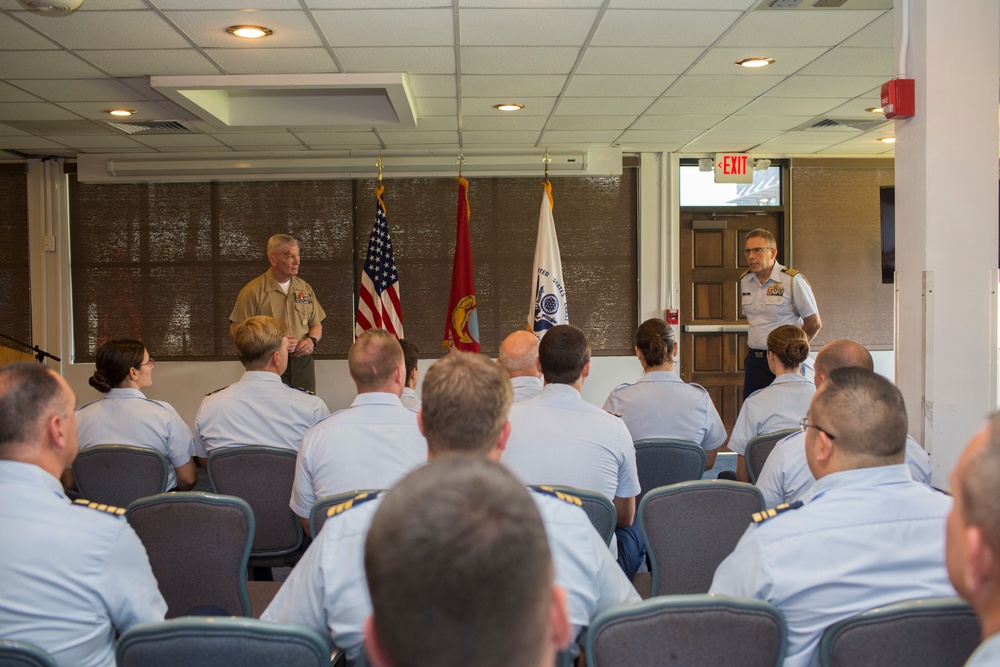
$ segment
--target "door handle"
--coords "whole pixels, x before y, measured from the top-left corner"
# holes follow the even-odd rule
[[[686,325],[682,328],[685,333],[746,333],[748,330],[748,325]]]

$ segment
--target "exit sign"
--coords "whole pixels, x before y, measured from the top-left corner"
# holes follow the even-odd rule
[[[716,153],[714,161],[714,179],[716,183],[753,183],[753,161],[749,155],[743,154],[732,154]]]

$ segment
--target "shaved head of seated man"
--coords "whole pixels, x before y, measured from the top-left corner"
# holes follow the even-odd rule
[[[816,482],[807,464],[805,449],[806,432],[799,431],[778,443],[768,457],[755,484],[763,493],[767,507],[808,499]],[[865,347],[851,340],[842,339],[832,341],[823,346],[816,357],[814,383],[819,389],[831,372],[839,368],[860,368],[872,371],[874,364],[871,354]],[[930,485],[932,469],[929,456],[912,437],[907,436],[905,461],[915,481]]]
[[[872,608],[909,599],[955,595],[944,566],[945,519],[953,503],[948,496],[913,480],[904,461],[907,420],[902,394],[889,380],[862,368],[842,368],[831,372],[814,396],[805,421],[807,462],[817,481],[812,500],[757,513],[732,553],[718,566],[709,593],[761,599],[777,606],[787,620],[788,638],[784,667],[818,666],[818,646],[824,630],[832,624]]]
[[[264,620],[305,625],[329,635],[354,660],[361,650],[363,621],[370,611],[370,601],[364,578],[364,540],[373,516],[385,494],[362,494],[333,509],[322,530],[262,616]],[[482,355],[454,351],[431,366],[424,379],[420,426],[426,437],[431,459],[458,454],[472,454],[495,462],[501,459],[511,428],[507,418],[513,393],[505,371]],[[557,581],[568,595],[569,620],[575,638],[600,611],[617,605],[638,602],[640,598],[581,508],[545,489],[532,489],[530,495],[545,523]],[[412,515],[415,520],[426,512],[422,507]],[[469,505],[474,507],[475,499],[470,497]]]
[[[142,543],[124,518],[124,509],[85,501],[71,502],[64,494],[58,477],[77,454],[76,396],[64,379],[39,363],[21,363],[0,367],[0,536],[0,638],[28,642],[48,652],[59,665],[113,667],[115,636],[138,624],[162,621],[167,610]]]
[[[365,544],[365,570],[374,611],[365,626],[367,653],[376,667],[508,667],[550,667],[558,651],[570,641],[565,593],[555,583],[545,527],[529,492],[504,467],[472,455],[453,455],[434,460],[411,474],[390,491],[375,514]]]
[[[526,330],[519,330],[510,334],[502,341],[497,361],[507,372],[510,377],[514,392],[514,402],[536,397],[542,390],[541,372],[538,366],[538,359],[539,339],[532,333]]]

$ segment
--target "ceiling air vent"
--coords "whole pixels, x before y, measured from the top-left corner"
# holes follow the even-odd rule
[[[145,121],[123,122],[105,121],[104,124],[127,135],[134,135],[138,134],[151,135],[184,134],[194,134],[197,132],[180,121]]]
[[[886,123],[886,119],[882,118],[873,119],[829,118],[821,118],[812,120],[794,129],[797,130],[850,130],[867,131],[877,127]]]

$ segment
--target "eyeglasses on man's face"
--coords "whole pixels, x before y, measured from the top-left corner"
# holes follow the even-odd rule
[[[744,254],[748,257],[752,255],[760,255],[776,248],[770,247],[756,247],[754,248],[748,248],[744,250]]]
[[[836,439],[834,435],[830,433],[826,430],[819,426],[809,422],[808,417],[801,419],[799,423],[800,427],[803,432],[807,431],[808,428],[813,428],[822,433],[826,435],[832,440]]]

